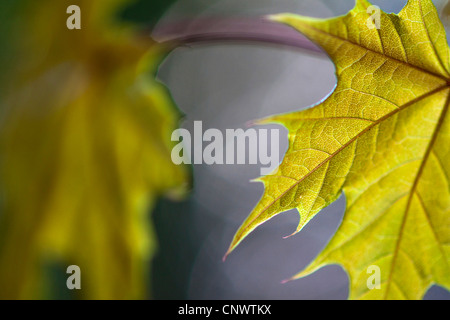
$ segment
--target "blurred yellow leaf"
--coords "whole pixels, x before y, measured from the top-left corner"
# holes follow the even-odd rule
[[[350,280],[350,299],[421,299],[431,284],[438,284],[450,290],[450,116],[448,111],[450,95],[449,52],[444,29],[431,0],[410,0],[399,14],[380,13],[380,30],[371,25],[374,11],[366,0],[358,0],[354,9],[344,16],[330,19],[314,19],[291,14],[274,15],[272,19],[289,25],[300,31],[325,50],[336,65],[337,87],[324,102],[304,111],[273,117],[264,121],[281,123],[289,129],[289,148],[277,173],[260,178],[265,186],[264,195],[253,211],[237,232],[230,246],[229,253],[256,227],[280,213],[295,208],[299,211],[301,219],[296,232],[300,231],[320,210],[335,201],[344,190],[347,202],[347,208],[342,224],[326,247],[306,269],[293,278],[303,277],[328,264],[341,264],[348,273]],[[370,273],[374,266],[381,272],[379,288],[369,287]]]
[[[125,2],[114,0],[83,0],[77,1],[44,0],[40,1],[22,1],[11,18],[9,51],[14,53],[13,65],[5,66],[7,83],[2,83],[0,141],[0,180],[1,202],[0,225],[0,298],[45,298],[47,285],[43,276],[43,268],[48,261],[59,261],[63,266],[74,264],[81,268],[82,289],[77,293],[82,298],[107,299],[146,298],[147,294],[149,267],[148,263],[155,248],[155,241],[148,213],[156,197],[169,191],[175,196],[181,191],[187,177],[184,168],[173,165],[170,156],[170,137],[177,124],[178,114],[165,88],[155,80],[157,67],[165,52],[147,36],[140,35],[132,28],[115,21],[115,15]],[[68,30],[65,22],[71,15],[65,12],[72,3],[81,8],[81,29]]]

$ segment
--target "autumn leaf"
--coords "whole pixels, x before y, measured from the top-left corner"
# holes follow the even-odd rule
[[[305,35],[324,49],[336,66],[337,87],[322,103],[303,111],[270,117],[260,123],[278,122],[288,128],[289,148],[277,172],[259,179],[266,186],[262,198],[237,232],[228,250],[227,255],[256,227],[282,212],[296,208],[301,216],[297,233],[322,209],[337,199],[343,191],[346,198],[346,211],[340,227],[324,249],[307,268],[291,279],[301,278],[328,264],[340,264],[349,274],[351,299],[421,299],[433,283],[450,289],[450,126],[449,104],[450,94],[449,52],[444,29],[434,6],[430,0],[410,0],[398,15],[381,12],[380,29],[376,29],[372,23],[370,4],[364,0],[358,0],[355,7],[347,15],[329,19],[318,19],[289,14],[274,15],[271,19],[291,26]],[[369,290],[367,283],[370,266],[377,266],[381,272],[381,288]]]
[[[76,297],[95,299],[147,298],[149,263],[156,245],[148,213],[156,198],[170,191],[173,196],[180,194],[187,179],[185,168],[172,164],[170,135],[176,127],[179,116],[167,91],[155,78],[158,65],[168,51],[130,26],[121,23],[114,17],[128,1],[116,0],[75,1],[81,11],[81,29],[69,30],[65,24],[69,16],[66,11],[73,1],[46,0],[38,1],[3,2],[2,12],[4,29],[9,45],[4,55],[2,81],[0,140],[0,182],[1,202],[0,225],[0,297],[8,299],[49,297],[45,268],[54,261],[63,267],[63,280],[68,265],[75,264],[81,268],[82,288]]]

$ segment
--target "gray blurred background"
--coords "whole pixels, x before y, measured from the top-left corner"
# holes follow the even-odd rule
[[[345,272],[338,266],[328,266],[303,279],[281,284],[282,280],[290,277],[302,269],[321,251],[338,227],[344,212],[344,196],[320,213],[297,235],[283,240],[296,229],[299,217],[295,210],[279,215],[257,229],[222,263],[222,258],[239,226],[257,203],[263,192],[262,184],[249,182],[260,175],[260,165],[193,165],[193,190],[189,199],[180,203],[161,200],[153,215],[158,233],[160,248],[154,262],[152,287],[154,298],[159,299],[346,299],[348,294],[348,280]],[[172,52],[160,68],[159,77],[167,86],[178,106],[185,115],[181,126],[192,131],[194,120],[203,120],[203,131],[209,128],[226,129],[246,128],[246,122],[274,114],[304,109],[324,98],[335,86],[334,66],[325,55],[261,44],[225,43],[178,48]],[[232,16],[249,17],[284,12],[291,12],[309,16],[326,17],[343,14],[353,7],[354,0],[178,0],[171,8],[155,29],[154,34],[158,38],[158,28],[177,20]],[[398,12],[406,2],[402,0],[371,1],[387,12]],[[426,295],[426,299],[450,299],[450,293],[434,286]],[[286,129],[277,126],[280,130],[280,160],[287,148]],[[437,6],[442,6],[445,1],[436,1]]]

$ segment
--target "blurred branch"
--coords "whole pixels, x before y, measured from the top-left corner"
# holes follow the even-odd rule
[[[221,18],[199,19],[188,21],[181,21],[174,23],[166,23],[157,27],[151,36],[156,40],[160,42],[174,47],[185,46],[191,46],[199,44],[204,44],[226,42],[238,42],[261,43],[269,45],[282,46],[302,50],[315,55],[325,56],[324,52],[300,33],[292,28],[288,26],[270,21],[262,17],[250,17],[246,18]]]

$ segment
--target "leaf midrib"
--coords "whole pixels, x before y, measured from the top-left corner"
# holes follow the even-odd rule
[[[423,68],[419,66],[406,62],[385,54],[386,53],[381,53],[370,48],[364,47],[357,43],[355,43],[349,40],[333,34],[329,33],[317,28],[307,24],[303,23],[302,25],[307,28],[313,30],[318,33],[324,34],[328,36],[350,44],[359,48],[361,48],[373,53],[381,56],[391,60],[397,63],[402,64],[409,67],[437,78],[444,80],[448,83],[450,80],[449,78],[445,76]],[[437,56],[438,60],[448,76],[447,70],[443,66],[442,62],[433,44],[430,39],[431,46],[433,50]],[[381,46],[384,51],[384,46],[381,41]],[[404,48],[403,42],[402,45]]]
[[[392,277],[394,272],[397,259],[400,248],[401,241],[403,238],[403,234],[410,209],[413,197],[416,192],[416,190],[424,169],[425,168],[436,141],[448,112],[450,103],[450,92],[449,92],[444,106],[439,117],[438,122],[434,130],[431,138],[424,155],[409,194],[408,201],[403,216],[395,249],[394,250],[389,276],[387,282],[387,286],[384,297],[384,300],[386,300],[389,293],[390,286],[392,282]],[[434,228],[431,224],[431,221],[428,221],[433,232],[435,234]],[[439,246],[440,250],[445,258],[445,254],[442,250],[441,246]]]
[[[347,147],[363,135],[382,122],[391,117],[410,106],[416,103],[450,87],[449,85],[445,84],[410,101],[401,106],[382,117],[373,122],[363,130],[339,148],[333,153],[304,176],[302,178],[292,185],[265,207],[250,221],[248,222],[246,227],[239,232],[236,236],[237,241],[230,248],[229,252],[242,240],[240,236],[244,235],[256,219],[257,219],[266,211],[277,201],[279,200],[287,193],[311,175],[328,162]]]

